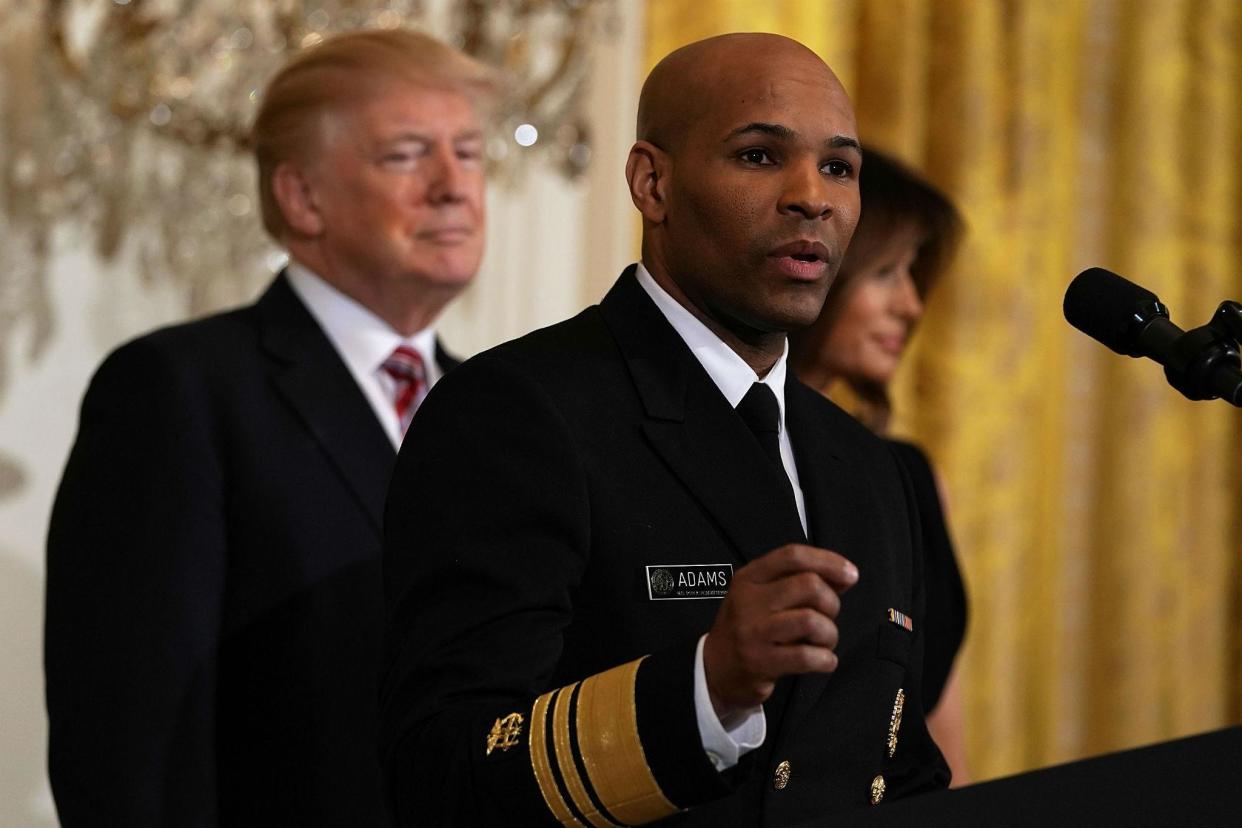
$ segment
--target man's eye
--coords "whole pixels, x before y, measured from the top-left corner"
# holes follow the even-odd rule
[[[382,166],[400,169],[407,169],[415,167],[427,153],[426,148],[416,143],[410,142],[398,142],[383,150],[379,156],[379,162]]]
[[[772,163],[772,159],[767,150],[759,148],[751,148],[743,151],[739,157],[747,163],[759,165]]]
[[[821,169],[828,175],[841,178],[850,176],[853,171],[852,165],[845,161],[841,160],[832,160],[824,164]]]

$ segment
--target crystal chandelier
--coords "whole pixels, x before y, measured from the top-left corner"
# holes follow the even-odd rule
[[[584,171],[590,156],[590,134],[582,112],[589,43],[613,26],[611,0],[44,0],[0,0],[0,275],[0,391],[4,390],[7,352],[20,325],[28,325],[33,358],[49,340],[54,321],[46,274],[54,227],[70,223],[88,231],[102,259],[130,252],[148,283],[176,286],[192,314],[247,296],[265,257],[273,253],[258,220],[253,164],[247,152],[248,129],[265,81],[295,50],[312,47],[331,33],[360,28],[409,26],[425,30],[506,71],[515,87],[487,153],[502,183],[515,180],[528,163],[550,164],[571,178]]]

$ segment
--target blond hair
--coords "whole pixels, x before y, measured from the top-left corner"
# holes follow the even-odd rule
[[[356,103],[384,82],[394,80],[462,94],[485,114],[497,103],[503,87],[501,74],[454,48],[420,32],[405,29],[356,31],[333,36],[295,56],[269,81],[252,128],[251,138],[258,169],[258,184],[263,226],[278,241],[289,229],[272,189],[272,176],[277,166],[288,161],[304,160],[317,146],[324,115]]]

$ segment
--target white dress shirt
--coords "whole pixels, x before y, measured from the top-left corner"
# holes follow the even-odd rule
[[[285,273],[291,287],[318,323],[348,368],[395,448],[399,448],[402,440],[401,426],[394,406],[394,380],[381,368],[384,362],[398,346],[405,345],[416,351],[422,358],[426,374],[425,394],[443,374],[436,360],[435,330],[430,326],[408,337],[403,337],[370,310],[332,286],[299,262],[290,259]]]
[[[764,378],[760,378],[743,359],[658,284],[643,265],[638,263],[636,275],[639,283],[687,345],[731,406],[735,409],[755,381],[764,382],[775,395],[780,412],[779,439],[782,462],[792,486],[800,519],[805,533],[807,525],[804,500],[785,423],[785,404],[784,389],[787,367],[788,346]],[[742,755],[761,745],[766,737],[766,719],[761,706],[746,712],[727,727],[719,719],[712,706],[706,682],[703,661],[704,634],[699,640],[695,660],[695,706],[700,735],[706,752],[716,768],[722,770],[734,766]]]
[[[779,432],[780,453],[785,471],[792,485],[799,517],[805,533],[807,528],[804,495],[801,489],[791,444],[785,424],[785,384],[787,368],[788,344],[786,340],[784,351],[765,377],[760,378],[750,366],[703,323],[660,287],[642,263],[637,264],[637,280],[690,349],[731,406],[736,408],[755,381],[762,382],[775,394],[780,413]]]

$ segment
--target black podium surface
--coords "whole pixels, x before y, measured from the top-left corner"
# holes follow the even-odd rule
[[[1242,828],[1242,726],[1084,760],[953,790],[900,800],[826,819],[801,824],[799,828],[885,828],[896,826],[1134,826],[1216,826]]]

